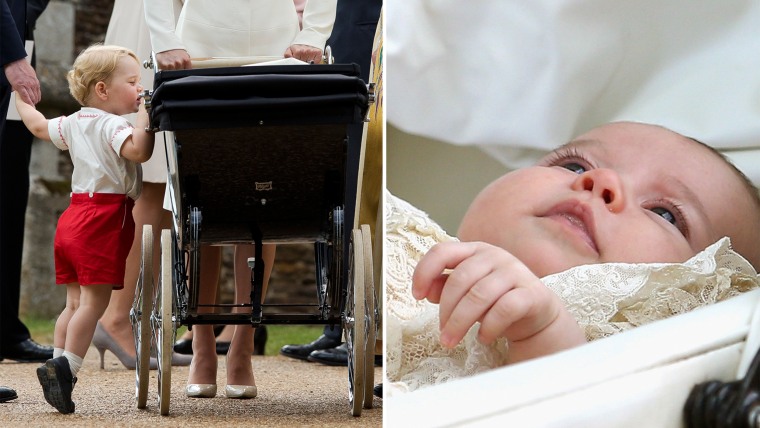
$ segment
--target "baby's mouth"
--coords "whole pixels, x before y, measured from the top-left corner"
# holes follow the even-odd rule
[[[571,234],[575,235],[589,246],[591,250],[598,254],[599,252],[594,235],[594,219],[591,209],[578,201],[569,201],[560,204],[551,209],[545,216],[558,222],[567,228]]]

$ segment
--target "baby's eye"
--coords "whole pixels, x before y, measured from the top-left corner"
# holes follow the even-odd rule
[[[561,165],[560,166],[573,172],[577,174],[581,174],[585,172],[586,168],[580,164],[576,162],[569,162]]]
[[[664,208],[660,207],[654,207],[656,208],[651,208],[651,211],[660,216],[670,223],[674,225],[676,225],[678,220],[676,216],[670,211]]]

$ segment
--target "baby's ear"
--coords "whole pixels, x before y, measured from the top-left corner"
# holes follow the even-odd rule
[[[105,82],[101,81],[100,81],[95,84],[95,95],[100,99],[105,101],[108,97],[107,92],[107,87]]]

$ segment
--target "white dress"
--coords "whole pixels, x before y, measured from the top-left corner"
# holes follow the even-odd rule
[[[337,0],[311,0],[306,3],[302,16],[303,30],[299,25],[299,17],[293,1],[249,0],[226,0],[222,3],[210,0],[186,0],[175,24],[175,14],[170,5],[171,0],[145,0],[147,5],[146,16],[151,33],[151,41],[157,53],[174,49],[185,49],[191,57],[281,56],[291,44],[303,44],[323,49],[326,41],[332,31],[336,14]]]
[[[745,259],[731,250],[729,238],[723,238],[686,262],[678,264],[636,264],[614,263],[580,266],[542,278],[543,282],[561,298],[585,332],[588,340],[595,340],[651,322],[690,311],[705,305],[721,301],[759,286],[757,273]],[[455,240],[423,212],[402,200],[386,192],[385,216],[386,230],[385,255],[385,281],[386,373],[389,383],[385,389],[386,395],[407,392],[496,368],[506,363],[508,351],[506,341],[502,339],[489,347],[477,342],[477,325],[470,330],[461,344],[449,351],[439,345],[438,306],[425,301],[416,301],[410,293],[411,277],[418,261],[435,243]]]

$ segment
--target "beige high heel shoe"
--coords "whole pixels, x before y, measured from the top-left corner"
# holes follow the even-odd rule
[[[237,385],[227,384],[225,387],[225,395],[227,398],[238,399],[251,399],[257,396],[257,385]],[[229,360],[229,354],[226,359]]]
[[[118,345],[111,335],[109,335],[98,321],[92,340],[92,345],[100,352],[101,362],[100,368],[104,370],[104,357],[106,349],[111,351],[119,360],[125,368],[132,370],[136,369],[136,356],[129,356],[126,351]],[[189,366],[192,359],[192,355],[184,355],[173,352],[171,362],[172,366]],[[152,355],[156,354],[152,351],[149,366],[150,370],[155,370],[158,368],[157,359]]]
[[[194,398],[212,398],[216,396],[217,388],[217,384],[188,384],[185,390],[187,397]]]
[[[104,359],[105,351],[108,350],[112,352],[122,364],[126,368],[132,370],[136,369],[136,356],[130,356],[105,330],[98,321],[91,344],[100,352],[100,369],[104,369]],[[150,357],[150,370],[156,370],[158,365],[156,358]]]
[[[240,399],[251,399],[257,397],[257,387],[254,385],[226,385],[225,390],[225,395],[227,398]]]

